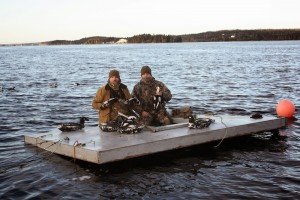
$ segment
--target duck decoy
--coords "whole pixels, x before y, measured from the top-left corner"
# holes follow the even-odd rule
[[[156,90],[156,95],[154,95],[153,100],[153,104],[154,110],[158,110],[159,106],[163,103],[162,100],[163,102],[162,96],[158,94],[162,91],[160,91],[160,87],[157,87]]]
[[[125,101],[124,104],[131,106],[134,105],[140,105],[140,101],[135,97],[134,97],[132,98],[131,98]]]
[[[57,128],[63,132],[67,132],[79,130],[85,127],[84,125],[85,121],[89,121],[90,120],[86,117],[80,117],[79,123],[64,123],[58,126],[59,127]]]
[[[119,126],[119,122],[116,120],[114,121],[109,121],[106,123],[100,123],[99,126],[102,131],[107,132],[113,132],[117,131]]]
[[[9,91],[15,91],[15,87],[11,87],[6,89]]]
[[[122,117],[123,119],[120,125],[120,127],[126,127],[130,125],[131,124],[135,123],[135,120],[138,118],[135,116],[128,116],[120,112],[118,112],[118,116]]]
[[[52,88],[57,88],[58,84],[59,83],[53,82],[55,83],[51,83],[48,85]]]
[[[210,124],[214,122],[214,120],[209,118],[195,118],[192,114],[190,117],[189,115],[189,120],[188,127],[191,129],[200,129],[204,128],[209,127]]]
[[[259,113],[255,113],[251,115],[250,118],[256,119],[260,119],[264,117]]]
[[[118,129],[118,132],[124,134],[131,134],[138,133],[145,127],[137,122],[137,117],[135,116],[128,116],[120,112],[118,112],[118,115],[123,118],[123,120],[120,125]]]

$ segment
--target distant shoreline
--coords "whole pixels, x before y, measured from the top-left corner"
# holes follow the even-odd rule
[[[137,35],[130,37],[113,37],[97,36],[84,38],[77,40],[56,40],[43,42],[31,43],[9,44],[0,44],[0,46],[37,46],[60,45],[77,45],[100,44],[118,44],[151,43],[170,43],[193,42],[216,42],[239,41],[268,41],[291,40],[300,40],[300,29],[267,29],[245,30],[240,30],[228,30],[212,31],[194,34],[176,35],[166,35],[158,34],[154,35],[148,34],[143,34]]]

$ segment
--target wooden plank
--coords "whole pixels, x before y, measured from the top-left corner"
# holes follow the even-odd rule
[[[146,129],[147,127],[150,131],[155,132],[161,131],[174,129],[183,127],[187,127],[188,126],[188,122],[184,122],[186,123],[173,124],[165,126],[146,126]]]

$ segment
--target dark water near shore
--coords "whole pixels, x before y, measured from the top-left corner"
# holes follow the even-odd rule
[[[102,166],[79,162],[75,164],[70,160],[24,144],[22,135],[46,132],[54,128],[61,122],[76,121],[79,116],[87,116],[91,119],[86,126],[93,126],[97,124],[97,113],[91,109],[91,101],[98,87],[106,82],[109,70],[115,68],[120,70],[122,80],[131,90],[140,77],[139,71],[141,66],[148,65],[152,67],[152,73],[156,79],[164,81],[173,93],[173,98],[168,105],[169,108],[191,105],[196,113],[211,112],[217,114],[249,115],[255,111],[259,111],[264,115],[275,115],[275,107],[278,101],[283,98],[291,99],[299,110],[300,100],[300,41],[282,41],[276,42],[189,43],[177,44],[153,44],[69,46],[23,47],[0,47],[0,82],[1,86],[0,97],[0,199],[58,198],[73,199],[77,198],[92,199],[231,199],[295,199],[300,197],[300,120],[290,120],[287,128],[279,131],[287,138],[272,138],[270,133],[224,141],[217,149],[210,144],[173,151]],[[49,85],[54,83],[58,83],[56,89]],[[299,112],[294,116],[299,119]]]

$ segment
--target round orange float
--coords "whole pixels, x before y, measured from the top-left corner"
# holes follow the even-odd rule
[[[282,101],[281,99],[277,105],[276,110],[278,116],[283,117],[289,118],[293,117],[293,116],[295,112],[295,107],[292,101],[291,101],[287,99],[283,99]]]

